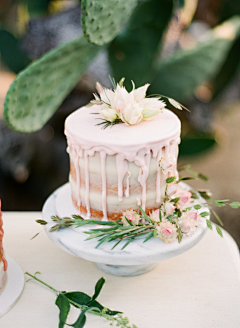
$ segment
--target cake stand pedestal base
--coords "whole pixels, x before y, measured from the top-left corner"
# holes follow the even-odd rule
[[[203,237],[207,228],[204,218],[201,224],[196,230],[193,236],[188,238],[184,238],[180,243],[176,241],[168,245],[158,238],[152,238],[143,244],[145,238],[141,237],[137,238],[130,243],[126,248],[122,249],[124,242],[119,244],[113,249],[115,242],[102,243],[97,249],[98,239],[93,239],[86,241],[87,235],[83,232],[95,227],[93,226],[75,228],[71,227],[52,232],[48,232],[55,223],[51,220],[51,216],[69,217],[74,214],[78,214],[76,209],[73,208],[71,197],[70,184],[65,184],[54,192],[47,200],[44,205],[42,213],[44,220],[48,222],[44,227],[49,238],[60,248],[73,255],[92,262],[100,269],[105,272],[115,275],[124,276],[131,276],[143,274],[151,270],[156,266],[158,262],[177,256],[185,252],[197,244]],[[207,207],[202,207],[202,211],[209,211]],[[184,184],[185,189],[191,188]],[[200,199],[195,202],[202,202]]]
[[[94,263],[96,267],[105,272],[113,275],[124,276],[134,276],[143,274],[151,270],[156,267],[158,263],[145,264],[139,265],[111,265],[109,264],[97,263],[96,262]]]

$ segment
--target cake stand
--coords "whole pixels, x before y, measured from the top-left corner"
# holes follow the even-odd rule
[[[139,237],[129,244],[125,249],[121,250],[125,242],[119,243],[112,251],[111,249],[116,242],[110,242],[101,244],[97,249],[96,246],[99,241],[93,239],[86,241],[87,235],[83,232],[96,226],[92,226],[76,228],[70,227],[53,232],[49,232],[50,228],[56,224],[51,220],[51,216],[58,215],[62,217],[71,216],[77,212],[72,203],[70,185],[68,182],[51,194],[45,203],[42,211],[43,219],[48,222],[44,227],[49,238],[60,248],[71,254],[86,260],[94,262],[97,267],[105,272],[115,275],[126,276],[140,275],[154,268],[159,262],[181,254],[185,252],[197,244],[203,237],[207,228],[204,218],[201,225],[197,229],[192,237],[184,238],[179,244],[178,241],[168,244],[157,238],[153,238],[143,244],[144,237]],[[209,211],[208,208],[202,207],[202,211]],[[191,189],[188,185],[184,184],[185,189]],[[200,199],[197,203],[201,203],[204,199]]]
[[[21,268],[15,260],[8,256],[6,256],[7,262],[8,262],[8,266],[6,278],[6,282],[0,295],[0,317],[2,316],[12,308],[17,302],[20,297],[23,290],[24,284],[24,274]]]

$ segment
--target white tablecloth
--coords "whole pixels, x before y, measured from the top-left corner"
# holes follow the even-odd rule
[[[107,280],[98,300],[104,305],[112,309],[123,311],[138,328],[235,328],[240,326],[240,268],[239,255],[236,245],[231,237],[226,232],[223,239],[214,231],[209,231],[200,243],[192,249],[177,257],[162,262],[153,270],[143,275],[132,277],[120,277],[107,274],[96,268],[93,264],[70,255],[55,246],[47,237],[42,227],[34,221],[42,216],[40,212],[5,212],[3,215],[5,231],[4,247],[7,254],[12,257],[19,263],[23,270],[33,274],[37,271],[41,272],[40,278],[57,289],[70,291],[75,290],[93,294],[95,282],[102,276]],[[56,296],[52,291],[32,280],[26,283],[22,296],[16,305],[0,319],[0,328],[58,328],[58,309],[55,304]],[[86,328],[97,328],[110,327],[107,322],[88,313]],[[70,319],[72,324],[77,314],[75,310]],[[37,238],[31,239],[34,235],[41,231]]]

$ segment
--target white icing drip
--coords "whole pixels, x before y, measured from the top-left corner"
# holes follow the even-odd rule
[[[123,181],[126,174],[128,170],[128,163],[123,157],[121,154],[117,154],[116,157],[116,162],[118,178],[118,201],[121,202],[123,201]],[[128,193],[129,195],[129,190]]]
[[[81,206],[81,202],[80,187],[80,168],[79,161],[80,155],[80,150],[78,146],[77,146],[73,148],[75,149],[74,150],[75,156],[74,165],[76,173],[77,187],[77,204],[79,208]]]
[[[106,220],[107,220],[107,190],[106,183],[107,185],[106,176],[106,152],[102,151],[100,151],[101,164],[102,182],[102,203],[103,219]]]
[[[129,196],[129,188],[130,182],[131,172],[128,171],[127,173],[128,175],[127,174],[126,184],[125,197],[128,198]]]
[[[156,170],[157,169],[156,186],[156,202],[158,205],[161,201],[161,173],[162,171],[159,166],[159,162],[161,159],[163,150],[161,149],[160,149],[157,156],[157,166]]]
[[[149,174],[150,156],[150,150],[146,155],[146,150],[144,149],[137,154],[135,163],[139,165],[140,166],[140,170],[138,178],[138,181],[142,187],[141,207],[145,210],[146,204],[146,193],[147,195],[146,188],[146,182]]]
[[[85,189],[86,191],[85,196],[85,200],[87,212],[87,218],[89,218],[91,217],[90,208],[90,194],[89,177],[89,159],[87,151],[85,150],[84,154],[85,164]]]
[[[141,206],[141,202],[140,198],[142,197],[138,197],[136,198],[137,202],[137,205],[140,206]]]

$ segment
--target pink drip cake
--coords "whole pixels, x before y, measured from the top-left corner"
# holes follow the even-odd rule
[[[71,187],[71,195],[73,204],[80,214],[86,218],[95,218],[107,220],[118,220],[124,211],[132,209],[137,211],[140,205],[148,213],[160,205],[164,197],[167,176],[177,176],[177,167],[178,145],[180,141],[180,133],[181,125],[177,116],[166,108],[152,120],[146,120],[134,125],[118,124],[103,129],[101,125],[97,125],[102,116],[97,114],[98,110],[97,104],[90,107],[83,107],[75,111],[65,121],[65,132],[68,144],[67,150],[70,158],[70,170],[69,179]],[[161,160],[171,162],[170,168],[167,173],[160,169]]]

